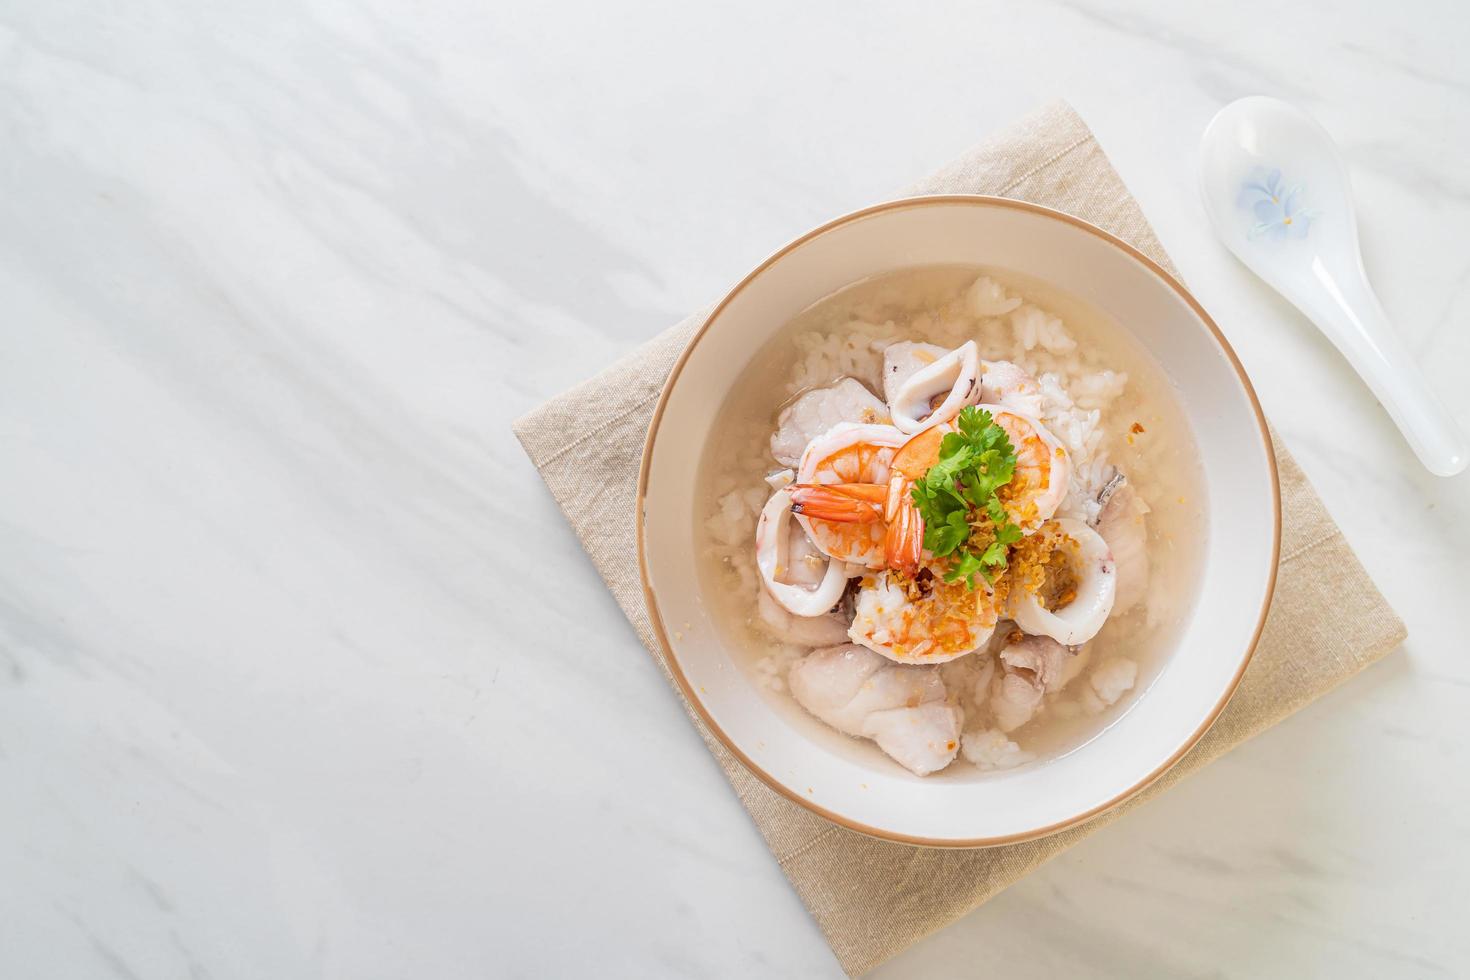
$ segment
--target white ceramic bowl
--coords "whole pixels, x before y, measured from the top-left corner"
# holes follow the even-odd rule
[[[638,497],[639,559],[650,617],[673,674],[711,731],[757,776],[779,793],[841,825],[881,838],[922,845],[973,847],[1015,842],[1062,830],[1123,801],[1158,777],[1202,736],[1230,698],[1255,647],[1273,591],[1279,549],[1280,499],[1270,436],[1250,382],[1220,331],[1180,284],[1133,247],[1079,219],[1020,201],[974,196],[946,196],[900,200],[847,215],[804,235],[761,264],[723,299],[677,361],[653,417],[644,451]],[[871,745],[839,736],[799,712],[780,712],[760,694],[701,598],[691,531],[708,502],[696,500],[693,472],[717,412],[751,356],[795,314],[824,296],[865,277],[906,267],[932,264],[973,264],[1003,268],[1041,279],[1102,310],[1135,334],[1173,380],[1198,444],[1208,488],[1208,535],[1200,597],[1179,642],[1154,682],[1102,735],[1059,759],[1007,772],[914,777],[882,757]]]

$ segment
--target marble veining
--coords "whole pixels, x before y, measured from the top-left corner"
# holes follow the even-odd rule
[[[0,2],[0,925],[0,975],[22,977],[838,976],[835,961],[514,442],[509,421],[713,297],[776,246],[820,220],[889,195],[1034,105],[1062,95],[1086,116],[1189,282],[1235,343],[1277,428],[1411,630],[1405,650],[878,970],[880,976],[1458,976],[1470,969],[1463,882],[1470,877],[1470,662],[1457,611],[1470,570],[1470,476],[1442,482],[1421,471],[1382,410],[1321,335],[1217,246],[1195,195],[1193,148],[1218,104],[1251,93],[1297,100],[1328,126],[1349,159],[1369,274],[1430,379],[1462,424],[1470,425],[1470,308],[1467,8],[1450,0],[1201,6],[1147,2],[735,5],[236,0]]]

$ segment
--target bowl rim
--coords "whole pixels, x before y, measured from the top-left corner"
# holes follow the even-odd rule
[[[652,413],[643,446],[634,504],[636,548],[641,586],[652,629],[667,666],[681,692],[705,726],[748,772],[782,797],[838,826],[884,841],[933,848],[971,849],[1021,843],[1049,836],[1085,822],[1131,799],[1165,774],[1208,732],[1233,696],[1258,647],[1275,593],[1280,558],[1282,511],[1279,473],[1272,436],[1257,394],[1237,354],[1212,317],[1176,277],[1134,245],[1075,215],[1026,201],[982,194],[935,194],[899,198],[858,209],[825,222],[778,248],[736,283],[706,315],[673,364]],[[1257,621],[1240,664],[1222,696],[1202,722],[1165,761],[1134,784],[1101,804],[1050,825],[1003,836],[960,839],[923,837],[869,826],[830,810],[792,790],[760,766],[733,741],[715,721],[685,674],[668,636],[649,574],[645,540],[644,508],[653,450],[668,399],[689,357],[728,305],[769,267],[808,242],[838,228],[893,211],[951,205],[1009,208],[1064,222],[1113,246],[1153,273],[1182,299],[1208,330],[1234,370],[1252,406],[1268,465],[1272,497],[1272,530],[1271,563]]]

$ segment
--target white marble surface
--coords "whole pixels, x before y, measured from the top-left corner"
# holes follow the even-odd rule
[[[1470,176],[1470,9],[1457,2],[1184,5],[1088,2],[900,4],[488,4],[474,0],[211,0],[195,3],[2,0],[0,21],[0,976],[18,977],[838,976],[836,963],[512,439],[509,420],[714,296],[770,249],[820,220],[887,195],[1041,101],[1065,95],[1086,115],[1192,285],[1235,342],[1275,423],[1412,632],[1404,651],[878,971],[880,976],[1434,976],[1470,972],[1470,668],[1463,613],[1470,569],[1470,476],[1443,482],[1423,474],[1369,394],[1322,339],[1208,238],[1192,184],[1193,144],[1215,106],[1260,91],[1301,101],[1337,135],[1353,167],[1370,274],[1438,390],[1470,426]]]

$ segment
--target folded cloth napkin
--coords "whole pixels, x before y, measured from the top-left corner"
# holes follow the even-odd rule
[[[863,973],[978,906],[1050,858],[1202,767],[1240,742],[1274,725],[1386,654],[1405,639],[1405,627],[1375,588],[1304,476],[1278,439],[1276,443],[1283,509],[1283,538],[1275,597],[1257,651],[1232,701],[1203,739],[1146,792],[1078,827],[1032,842],[979,850],[928,849],[878,841],[834,825],[775,794],[744,769],[688,712],[847,973]],[[633,528],[635,487],[644,437],[657,396],[678,354],[707,313],[702,311],[663,333],[590,380],[516,421],[516,434],[644,644],[663,663],[642,599]],[[909,190],[909,194],[982,193],[1031,201],[1073,214],[1118,235],[1173,271],[1157,239],[1087,127],[1067,104],[1046,106]],[[606,482],[592,485],[584,479],[587,472],[605,473]]]

